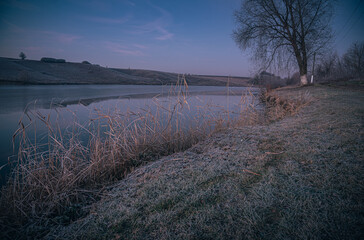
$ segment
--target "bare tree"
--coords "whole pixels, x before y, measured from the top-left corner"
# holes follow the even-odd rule
[[[357,77],[363,77],[364,75],[364,42],[354,42],[348,50],[343,57],[343,61],[346,68],[351,73],[350,75]]]
[[[19,55],[19,56],[23,61],[26,57],[26,56],[22,51]]]
[[[322,80],[326,80],[331,79],[337,77],[339,77],[338,73],[339,65],[339,57],[336,52],[329,52],[329,53],[325,55],[319,59],[319,62],[316,68],[315,74]]]
[[[286,61],[292,57],[296,59],[300,73],[301,85],[307,85],[307,74],[308,62],[315,52],[318,54],[326,47],[332,38],[330,22],[333,12],[332,0],[246,0],[242,2],[240,10],[235,12],[237,27],[233,34],[234,39],[241,49],[245,49],[250,48],[254,49],[254,56],[258,59],[267,67],[274,61],[284,60]]]

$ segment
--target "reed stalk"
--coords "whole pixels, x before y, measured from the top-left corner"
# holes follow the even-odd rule
[[[217,113],[211,112],[211,106],[197,106],[198,113],[192,116],[185,114],[190,108],[189,102],[188,85],[184,76],[179,76],[177,84],[170,89],[170,100],[167,106],[163,105],[157,97],[153,99],[154,108],[146,106],[139,112],[128,111],[125,113],[115,112],[108,114],[98,111],[97,116],[84,126],[75,120],[67,132],[62,132],[60,126],[52,123],[50,114],[44,116],[40,111],[31,111],[24,114],[29,120],[28,125],[23,118],[19,121],[19,129],[15,132],[14,137],[19,142],[18,151],[18,160],[8,181],[1,191],[1,210],[8,223],[22,225],[29,221],[43,221],[59,216],[66,216],[66,223],[76,219],[83,214],[79,212],[70,214],[70,210],[79,205],[86,205],[98,199],[106,185],[124,177],[138,166],[175,152],[185,150],[214,132],[223,129],[228,126],[250,124],[259,119],[252,93],[242,95],[239,104],[240,108],[237,119],[232,120],[230,116],[230,98],[228,109]],[[47,127],[47,142],[43,143],[31,140],[27,133],[27,129],[32,125],[36,127],[39,122]],[[88,139],[86,143],[81,140],[81,134],[86,134]],[[194,123],[187,125],[187,121]]]

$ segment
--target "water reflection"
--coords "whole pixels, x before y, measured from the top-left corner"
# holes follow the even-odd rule
[[[128,112],[133,112],[137,115],[147,110],[152,112],[157,110],[157,106],[167,109],[176,99],[170,86],[152,86],[120,85],[116,86],[112,85],[82,85],[80,86],[0,86],[0,168],[8,162],[9,156],[14,155],[12,140],[12,136],[18,127],[18,121],[22,118],[24,123],[31,121],[40,116],[48,118],[59,126],[61,131],[66,131],[75,122],[82,124],[87,124],[90,119],[97,119],[102,114],[108,115],[117,113],[122,114]],[[217,114],[223,110],[229,109],[229,114],[233,115],[239,112],[241,96],[247,93],[247,88],[235,87],[230,89],[229,94],[227,94],[227,89],[223,87],[190,86],[188,90],[188,103],[184,107],[180,109],[181,115],[186,117],[185,128],[189,124],[198,124],[198,116],[208,117]],[[45,125],[40,123],[38,118],[38,123],[30,128],[28,132],[30,137],[34,137],[35,132],[40,141],[47,138],[47,129]],[[0,170],[0,185],[4,178],[4,173],[10,169],[5,167]],[[258,89],[249,89],[251,99],[253,95],[258,93]],[[167,121],[162,116],[159,121]],[[194,123],[193,121],[187,119],[194,119]],[[16,159],[15,156],[10,159]],[[205,110],[204,114],[200,113]]]

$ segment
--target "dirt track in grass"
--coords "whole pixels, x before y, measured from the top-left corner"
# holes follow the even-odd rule
[[[269,124],[236,128],[220,132],[184,152],[174,154],[139,168],[111,187],[103,199],[92,206],[89,215],[67,226],[60,226],[53,229],[45,238],[50,239],[358,239],[363,237],[364,221],[364,138],[364,92],[352,89],[317,86],[276,91],[276,95],[291,99],[300,94],[308,93],[313,101],[295,114]]]

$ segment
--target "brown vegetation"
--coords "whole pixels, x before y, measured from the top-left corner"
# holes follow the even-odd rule
[[[309,92],[300,92],[293,95],[283,97],[274,92],[267,92],[262,91],[261,99],[266,105],[265,117],[266,121],[271,122],[279,120],[288,115],[294,115],[299,112],[301,108],[309,104],[312,100]]]

